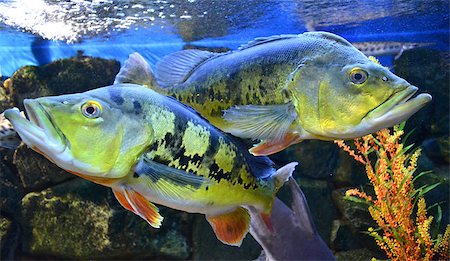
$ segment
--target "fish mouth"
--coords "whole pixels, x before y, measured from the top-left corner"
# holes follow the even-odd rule
[[[387,100],[371,111],[363,118],[362,125],[365,125],[374,131],[392,126],[400,123],[406,120],[432,100],[431,94],[424,93],[420,94],[413,98],[412,98],[419,88],[409,85],[401,91],[397,92],[390,96]]]
[[[25,99],[24,104],[25,110],[29,120],[22,116],[18,108],[9,109],[4,112],[4,116],[10,121],[14,128],[21,138],[24,143],[48,157],[49,156],[64,152],[68,144],[66,139],[62,132],[55,126],[50,115],[38,101],[34,99]]]

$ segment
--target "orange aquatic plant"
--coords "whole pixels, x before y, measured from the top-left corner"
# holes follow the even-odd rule
[[[370,214],[379,227],[375,229],[370,227],[368,230],[369,234],[374,237],[379,247],[385,251],[388,258],[392,260],[449,260],[450,256],[449,250],[450,228],[448,224],[443,235],[439,235],[433,240],[430,235],[430,226],[433,220],[433,216],[427,216],[426,204],[423,195],[440,184],[430,185],[415,189],[412,181],[427,173],[420,173],[414,177],[417,167],[417,161],[422,150],[418,149],[410,153],[411,145],[405,147],[401,141],[403,133],[403,124],[394,127],[392,132],[386,128],[373,135],[369,135],[353,140],[357,150],[353,150],[341,140],[334,142],[357,161],[365,165],[366,173],[374,190],[373,197],[358,189],[350,189],[345,193],[348,198],[360,198],[369,203],[369,210]],[[372,165],[370,154],[375,154],[376,162]]]

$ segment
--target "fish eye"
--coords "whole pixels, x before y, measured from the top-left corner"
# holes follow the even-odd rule
[[[97,118],[101,115],[102,109],[101,105],[98,102],[94,101],[88,101],[81,106],[81,110],[83,115],[88,118]]]
[[[368,78],[368,74],[366,71],[359,69],[353,69],[349,74],[349,78],[352,82],[356,84],[360,84],[364,83],[367,79]]]

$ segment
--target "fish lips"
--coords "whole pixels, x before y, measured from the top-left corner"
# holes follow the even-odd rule
[[[41,152],[47,156],[53,155],[64,152],[67,146],[67,141],[62,133],[54,124],[49,114],[41,104],[35,99],[25,99],[24,104],[25,110],[29,120],[22,116],[18,108],[9,109],[5,111],[4,116],[10,121],[14,128],[21,138],[23,142],[32,148]]]
[[[406,120],[411,116],[422,108],[428,103],[432,100],[432,96],[426,93],[422,93],[411,99],[418,89],[417,87],[410,85],[400,91],[395,93],[388,99],[373,110],[368,113],[364,118],[362,123],[368,124],[377,129],[387,128]]]

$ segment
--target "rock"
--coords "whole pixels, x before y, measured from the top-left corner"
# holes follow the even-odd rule
[[[41,190],[50,186],[75,177],[74,175],[67,172],[45,158],[45,157],[29,148],[25,144],[21,144],[16,150],[14,156],[14,163],[23,186],[25,189],[34,191]]]
[[[4,80],[6,81],[1,81],[0,79],[0,113],[4,111],[5,109],[13,107],[12,91],[11,80],[9,79]]]
[[[368,182],[368,178],[365,174],[364,165],[358,162],[348,155],[348,153],[342,150],[339,150],[339,156],[336,169],[334,173],[333,180],[334,184],[339,184],[340,187],[345,186],[345,187],[358,185],[362,184],[366,184]],[[348,141],[347,144],[351,144]]]
[[[206,220],[204,215],[196,215],[195,218],[193,230],[193,254],[192,258],[195,260],[254,260],[261,254],[262,249],[249,233],[247,234],[240,248],[226,245],[217,239],[210,225]]]
[[[296,173],[301,176],[305,176],[315,178],[328,178],[332,176],[336,169],[339,152],[339,148],[333,142],[314,140],[307,140],[286,149],[278,153],[273,156],[274,161],[281,166],[293,161],[297,161],[300,163],[296,168]]]
[[[431,159],[435,164],[440,165],[447,165],[447,167],[450,163],[450,139],[449,135],[438,138],[433,138],[427,139],[422,143],[423,151],[429,159]]]
[[[76,179],[37,193],[35,192],[27,194],[22,201],[23,214],[21,221],[23,229],[23,251],[34,256],[53,257],[68,259],[109,259],[116,258],[123,259],[151,257],[175,259],[185,259],[189,257],[191,249],[188,243],[189,235],[186,235],[186,226],[190,223],[189,214],[160,207],[160,212],[165,218],[161,229],[152,229],[143,219],[121,207],[112,194],[111,189],[80,179]]]
[[[384,257],[378,257],[381,255],[364,248],[360,249],[353,250],[347,251],[337,252],[335,255],[337,261],[355,261],[368,260],[372,260],[372,258],[376,257],[379,259],[387,259]]]
[[[332,191],[332,197],[333,201],[338,209],[345,223],[349,224],[352,230],[357,233],[361,232],[365,232],[370,227],[376,227],[376,224],[373,220],[368,210],[368,205],[363,203],[359,203],[345,199],[345,193],[349,188],[340,188]]]
[[[19,179],[16,174],[16,170],[10,161],[3,158],[0,161],[0,209],[1,213],[5,213],[9,215],[14,217],[19,215],[20,207],[20,201],[24,194],[23,188]]]
[[[297,181],[301,189],[304,193],[306,198],[316,227],[318,232],[326,244],[330,245],[330,241],[333,221],[337,218],[337,211],[331,200],[331,190],[330,186],[327,181],[305,178],[298,178]]]
[[[48,64],[39,67],[33,66],[25,66],[16,71],[11,78],[11,82],[13,90],[13,98],[16,106],[23,110],[23,106],[22,102],[24,98],[34,98],[43,96],[64,94],[81,92],[100,87],[111,85],[120,68],[119,62],[114,60],[109,60],[84,56],[78,56],[71,58],[58,60]]]
[[[362,248],[361,242],[357,236],[355,237],[349,225],[339,220],[335,220],[333,223],[333,230],[331,236],[331,243],[335,251],[343,251],[355,249]]]
[[[1,260],[14,260],[18,246],[19,233],[19,229],[16,223],[7,218],[0,216],[0,254]]]
[[[410,143],[420,144],[425,137],[430,137],[430,133],[434,136],[441,136],[448,135],[449,127],[449,91],[448,84],[450,80],[448,68],[445,68],[441,62],[443,53],[429,48],[421,48],[407,51],[394,63],[395,73],[417,87],[419,87],[419,92],[426,92],[432,94],[433,101],[410,118],[406,126],[405,134],[414,129],[414,131],[408,139]]]

